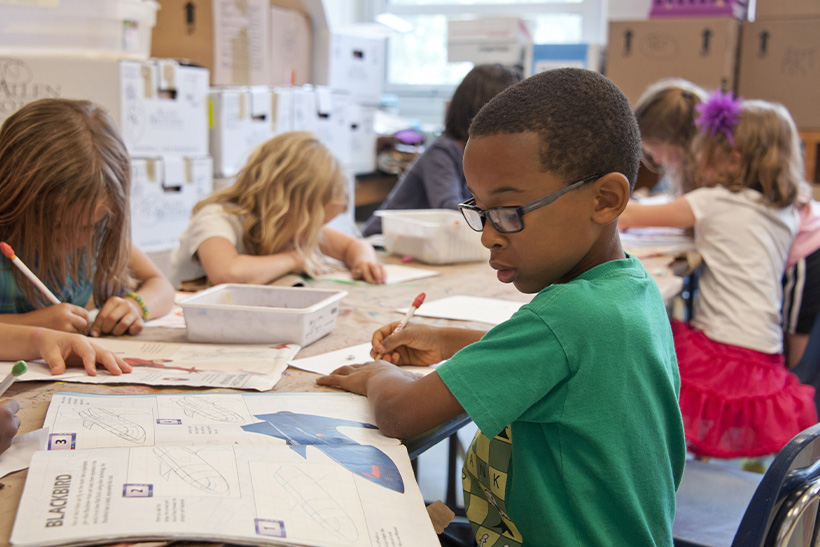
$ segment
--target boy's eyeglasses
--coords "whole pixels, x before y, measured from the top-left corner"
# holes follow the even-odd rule
[[[588,183],[599,179],[602,175],[595,175],[569,185],[545,196],[522,206],[512,206],[498,207],[482,210],[475,206],[475,197],[458,206],[469,227],[478,232],[482,232],[487,218],[497,232],[506,234],[521,232],[524,227],[523,216],[527,213],[550,204],[568,192]]]

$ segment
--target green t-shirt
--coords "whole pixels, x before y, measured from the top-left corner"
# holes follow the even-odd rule
[[[480,429],[466,456],[463,472],[466,508],[479,546],[511,545],[671,545],[676,491],[684,468],[685,444],[678,399],[680,382],[669,321],[658,288],[637,259],[630,257],[596,266],[570,282],[546,287],[507,321],[490,330],[480,341],[465,348],[439,367],[438,374]]]

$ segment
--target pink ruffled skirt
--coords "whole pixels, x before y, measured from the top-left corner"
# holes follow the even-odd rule
[[[680,404],[688,449],[697,455],[722,458],[753,457],[776,453],[797,434],[818,421],[814,398],[815,388],[803,384],[785,368],[783,354],[769,354],[713,341],[701,332],[690,328],[687,324],[679,321],[671,321],[681,380]]]

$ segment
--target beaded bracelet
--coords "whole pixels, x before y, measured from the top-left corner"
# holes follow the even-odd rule
[[[142,316],[143,320],[148,320],[150,316],[149,309],[147,305],[142,297],[136,293],[131,291],[127,291],[120,294],[124,298],[130,298],[136,301],[140,307],[142,312]]]

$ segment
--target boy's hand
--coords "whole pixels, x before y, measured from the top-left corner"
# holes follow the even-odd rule
[[[317,385],[335,386],[350,392],[367,396],[367,382],[372,376],[381,372],[412,374],[401,370],[390,364],[382,361],[375,361],[356,365],[346,365],[334,370],[331,374],[320,377],[316,380]]]
[[[425,325],[415,324],[407,325],[398,333],[392,334],[399,321],[384,326],[374,332],[372,339],[373,348],[370,353],[374,359],[381,353],[383,360],[397,365],[410,365],[425,366],[435,364],[449,357],[444,352],[440,338],[435,330]]]
[[[33,334],[35,346],[40,356],[47,362],[53,375],[62,374],[66,369],[66,365],[82,365],[90,376],[96,376],[96,367],[98,363],[104,366],[107,371],[113,375],[131,372],[132,367],[117,355],[94,344],[88,338],[75,334],[69,334],[37,328],[37,332]]]
[[[103,334],[111,334],[117,336],[127,333],[134,336],[143,330],[142,309],[134,299],[114,296],[108,299],[98,313],[96,319],[90,329],[90,336],[97,337]]]
[[[351,267],[351,275],[354,280],[362,280],[368,283],[379,284],[384,284],[386,281],[386,272],[384,267],[381,263],[372,261],[364,261],[353,264]]]
[[[61,303],[44,307],[25,314],[27,316],[25,324],[64,332],[85,334],[88,330],[88,311],[81,307],[67,303]]]
[[[0,402],[0,453],[4,452],[11,444],[12,438],[16,435],[22,419],[15,415],[19,408],[19,403],[13,399],[7,399]]]

